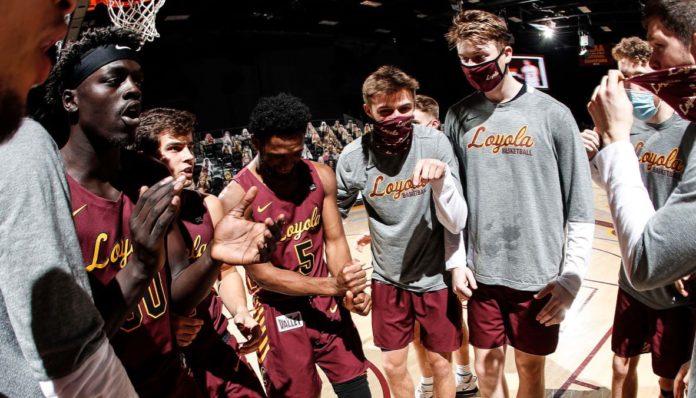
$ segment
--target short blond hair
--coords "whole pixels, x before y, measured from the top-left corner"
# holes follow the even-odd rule
[[[632,37],[623,38],[612,50],[612,55],[615,61],[619,61],[620,59],[627,58],[634,62],[648,62],[652,54],[652,50],[648,42],[639,38],[639,37],[634,36]]]
[[[455,46],[460,41],[469,41],[475,44],[483,44],[490,41],[494,41],[503,46],[507,46],[513,44],[514,40],[508,29],[507,25],[504,19],[494,14],[480,10],[464,10],[455,15],[450,28],[445,37],[451,46]]]
[[[362,86],[362,91],[363,101],[367,104],[374,95],[381,94],[386,94],[388,95],[396,93],[402,90],[407,90],[413,93],[415,98],[415,92],[419,87],[418,81],[397,67],[389,65],[386,65],[379,68],[367,77]]]

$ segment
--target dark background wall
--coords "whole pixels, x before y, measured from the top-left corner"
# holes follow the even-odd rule
[[[434,97],[440,104],[443,119],[447,108],[472,90],[461,73],[455,51],[449,50],[443,38],[440,42],[404,42],[387,37],[379,42],[364,46],[331,36],[263,32],[229,37],[221,42],[179,43],[178,48],[148,44],[142,52],[146,74],[145,97],[147,106],[171,106],[193,111],[199,116],[199,125],[202,130],[241,126],[247,123],[249,113],[260,97],[287,91],[303,99],[311,107],[314,119],[334,119],[346,114],[363,119],[361,92],[362,82],[367,75],[382,64],[394,64],[419,80],[421,85],[420,92]],[[545,55],[550,88],[547,92],[571,108],[579,124],[591,122],[584,106],[607,67],[580,67],[576,48],[546,51],[533,43],[518,43],[515,50],[519,53]]]

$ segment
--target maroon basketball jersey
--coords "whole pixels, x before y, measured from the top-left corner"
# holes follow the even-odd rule
[[[184,190],[181,195],[182,205],[180,216],[181,230],[182,235],[189,252],[189,264],[193,263],[207,250],[208,246],[214,235],[214,226],[203,195],[196,191],[190,190]],[[198,305],[195,311],[195,317],[202,320],[208,325],[212,325],[217,334],[221,336],[227,332],[228,322],[222,311],[223,303],[212,288],[211,293]]]
[[[126,319],[120,329],[109,341],[112,345],[140,396],[174,397],[191,395],[193,381],[182,366],[177,352],[169,314],[170,281],[166,266],[157,273],[136,308]],[[129,227],[129,219],[135,205],[126,194],[121,194],[118,200],[113,201],[97,196],[83,187],[67,174],[72,199],[71,202],[76,229],[96,305],[102,308],[109,300],[114,300],[112,291],[108,286],[120,270],[126,266],[133,250]]]
[[[324,259],[324,245],[322,219],[323,202],[325,194],[318,172],[311,161],[303,160],[304,166],[299,164],[311,177],[308,194],[299,205],[279,198],[246,167],[237,174],[234,179],[246,192],[253,186],[258,187],[258,194],[251,205],[252,211],[252,218],[256,221],[261,221],[269,217],[276,220],[282,213],[285,217],[285,224],[275,250],[272,255],[271,262],[274,266],[301,273],[303,275],[314,277],[328,277],[328,269]],[[284,299],[291,297],[261,289],[251,280],[248,279],[249,291],[264,302]]]

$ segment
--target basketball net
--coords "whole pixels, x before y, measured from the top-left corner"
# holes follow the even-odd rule
[[[141,46],[146,42],[151,41],[160,36],[156,29],[155,22],[157,13],[164,4],[166,0],[132,0],[128,1],[118,0],[108,0],[107,8],[109,16],[113,24],[118,27],[131,30],[137,33],[141,36]]]

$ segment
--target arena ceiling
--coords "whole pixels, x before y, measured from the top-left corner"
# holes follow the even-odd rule
[[[210,41],[223,45],[225,38],[257,34],[279,34],[289,32],[312,35],[333,36],[345,46],[367,46],[388,41],[431,43],[444,43],[443,37],[456,10],[461,7],[485,9],[505,17],[519,44],[529,48],[541,46],[548,50],[578,46],[578,31],[588,31],[596,43],[614,43],[624,36],[644,34],[640,22],[641,0],[587,0],[577,1],[543,0],[377,0],[370,1],[354,0],[168,0],[157,18],[163,46]],[[104,23],[106,15],[103,9],[86,17],[85,25]],[[557,35],[551,40],[544,40],[541,35],[540,26],[553,24]]]

